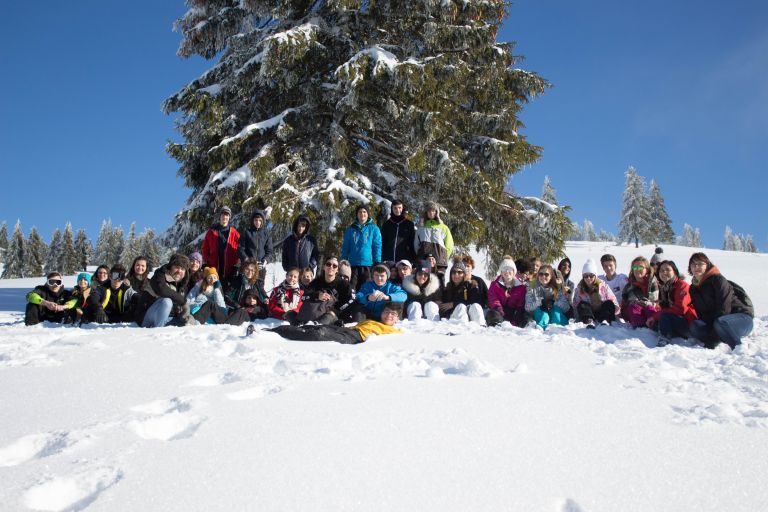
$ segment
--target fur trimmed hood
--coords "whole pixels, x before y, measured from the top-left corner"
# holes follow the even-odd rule
[[[415,280],[415,275],[413,274],[406,276],[403,280],[402,287],[409,295],[416,296],[429,296],[440,290],[440,285],[439,278],[434,274],[430,273],[428,282],[422,291]]]

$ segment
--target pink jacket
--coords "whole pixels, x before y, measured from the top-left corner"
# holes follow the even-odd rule
[[[503,279],[500,274],[491,284],[488,291],[488,307],[501,313],[506,317],[505,310],[524,310],[527,285],[517,279],[514,279],[512,286],[508,287],[503,284]]]
[[[598,291],[601,301],[611,300],[615,305],[617,318],[619,316],[620,310],[619,304],[613,292],[610,287],[606,285],[603,281],[598,279],[599,286]],[[572,307],[575,312],[579,303],[584,302],[591,305],[592,307],[590,295],[586,293],[582,290],[582,282],[579,282],[575,289]]]

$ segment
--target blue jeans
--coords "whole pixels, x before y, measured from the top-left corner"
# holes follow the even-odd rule
[[[689,335],[689,328],[688,323],[683,317],[669,313],[664,312],[659,315],[658,324],[658,329],[660,334],[668,338],[678,337],[687,338]]]
[[[172,319],[170,315],[173,307],[173,302],[168,298],[160,298],[153,303],[148,309],[142,323],[142,327],[161,327],[166,325],[171,322]]]
[[[753,318],[747,314],[741,313],[724,315],[716,319],[713,324],[714,333],[708,329],[706,323],[701,320],[695,320],[691,325],[691,335],[705,342],[710,349],[717,345],[717,340],[712,340],[713,334],[720,341],[725,342],[732,348],[741,343],[741,338],[749,334],[753,328]],[[708,339],[712,339],[711,348],[707,342]]]
[[[549,324],[568,325],[568,319],[559,307],[555,306],[549,311],[544,311],[540,308],[537,308],[533,313],[533,318],[537,325],[541,326],[544,330]]]

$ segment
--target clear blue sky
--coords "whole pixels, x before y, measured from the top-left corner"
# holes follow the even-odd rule
[[[545,147],[543,160],[514,177],[513,187],[523,195],[539,195],[544,174],[551,175],[560,203],[572,205],[572,219],[579,222],[588,217],[596,226],[616,233],[626,167],[633,164],[641,175],[659,182],[677,233],[685,222],[700,228],[707,247],[720,247],[726,223],[737,232],[753,234],[761,250],[768,250],[764,169],[768,154],[768,2],[658,1],[635,2],[552,0],[518,0],[498,39],[518,41],[517,53],[526,56],[521,68],[537,71],[555,86],[521,113],[530,142]],[[4,2],[0,25],[0,220],[12,225],[20,217],[26,234],[34,224],[48,240],[53,229],[69,221],[95,239],[103,217],[127,229],[132,221],[163,232],[188,197],[174,162],[163,152],[166,139],[177,139],[172,120],[160,111],[161,102],[214,64],[196,58],[181,60],[175,54],[181,35],[172,31],[173,21],[187,10],[182,0],[141,0],[131,3],[80,0],[76,2]]]

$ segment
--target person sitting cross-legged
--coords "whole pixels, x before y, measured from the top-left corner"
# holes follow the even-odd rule
[[[380,335],[401,333],[403,331],[393,326],[400,318],[401,304],[388,302],[383,307],[379,320],[367,319],[350,328],[333,325],[304,325],[300,326],[282,325],[269,330],[278,334],[283,338],[301,341],[333,341],[344,344],[358,344],[364,342],[372,335]]]
[[[66,303],[70,300],[71,293],[64,289],[61,274],[54,271],[49,273],[45,284],[36,287],[26,295],[27,303],[25,314],[25,326],[35,325],[43,321],[55,322],[59,323],[63,322],[67,311]]]

